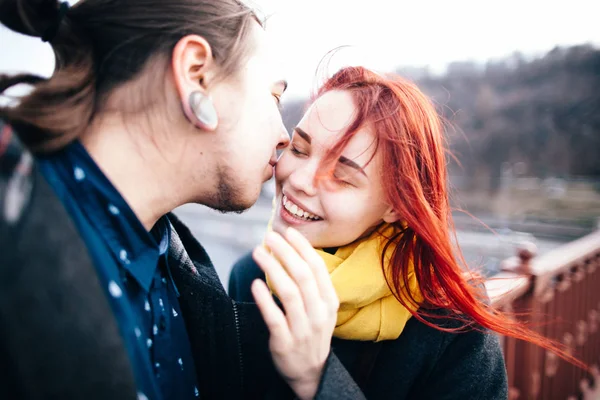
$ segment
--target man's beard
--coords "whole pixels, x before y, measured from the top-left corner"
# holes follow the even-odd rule
[[[239,183],[236,184],[236,179],[232,176],[234,175],[233,171],[220,167],[217,169],[217,186],[215,195],[207,202],[207,206],[223,213],[241,213],[251,207],[254,204],[248,204],[243,197],[242,191]]]

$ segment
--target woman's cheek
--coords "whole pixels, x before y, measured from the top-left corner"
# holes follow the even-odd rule
[[[360,192],[355,190],[345,190],[338,195],[331,206],[331,212],[335,214],[335,218],[345,222],[344,225],[358,228],[366,223],[373,218],[373,205],[365,202],[366,199],[362,196]]]
[[[332,223],[337,225],[342,224],[347,224],[352,218],[352,199],[334,192],[323,191],[321,195],[321,202],[326,219]]]

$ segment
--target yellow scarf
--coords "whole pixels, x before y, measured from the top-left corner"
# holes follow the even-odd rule
[[[365,341],[393,340],[399,337],[411,315],[410,311],[395,298],[387,284],[381,265],[381,257],[384,247],[395,228],[385,223],[369,236],[339,248],[334,255],[319,249],[316,250],[325,262],[340,302],[334,336],[343,339]],[[414,271],[414,267],[411,260],[408,275],[409,291],[418,303],[423,302]],[[400,295],[415,311],[419,305],[412,305],[406,288],[402,286]],[[385,270],[389,271],[389,261],[396,245],[391,244],[386,251]]]

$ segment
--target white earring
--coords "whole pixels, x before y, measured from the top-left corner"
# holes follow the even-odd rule
[[[210,97],[199,91],[193,91],[189,97],[189,104],[192,112],[200,124],[201,127],[210,130],[214,130],[218,124],[218,118],[216,110]]]

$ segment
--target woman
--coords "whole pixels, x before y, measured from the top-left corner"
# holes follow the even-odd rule
[[[274,232],[283,232],[290,226],[304,234],[326,263],[340,302],[332,344],[333,350],[361,386],[367,398],[413,399],[507,399],[506,371],[498,339],[490,331],[519,338],[557,350],[556,346],[492,309],[486,302],[485,294],[475,275],[464,272],[462,258],[455,253],[448,196],[445,146],[441,121],[430,101],[413,85],[399,78],[382,76],[363,68],[349,67],[338,72],[323,85],[294,132],[291,144],[281,155],[276,167],[276,195],[271,226]],[[231,275],[229,290],[232,297],[240,301],[264,300],[264,285],[254,280],[265,276],[251,258],[247,256],[235,265]],[[268,283],[286,306],[284,296],[272,285],[278,278],[267,272]],[[254,252],[254,258],[262,265],[263,256]],[[267,234],[266,246],[273,244],[272,234]]]

